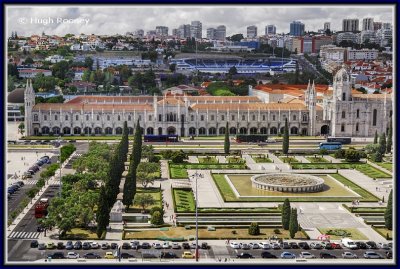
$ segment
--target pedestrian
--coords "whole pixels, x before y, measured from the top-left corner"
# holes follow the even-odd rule
[[[376,191],[378,191],[378,187],[376,187]]]
[[[230,244],[230,239],[228,239],[228,244]]]

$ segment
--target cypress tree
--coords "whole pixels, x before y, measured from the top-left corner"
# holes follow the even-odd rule
[[[290,236],[292,239],[294,238],[296,233],[298,229],[297,216],[296,209],[292,209],[290,213],[289,230]]]
[[[228,122],[226,123],[225,134],[224,149],[224,153],[228,155],[230,151],[230,146],[229,133],[229,129]]]
[[[374,138],[374,142],[372,143],[377,144],[378,142],[378,135],[377,130],[376,130]]]
[[[103,233],[106,229],[106,228],[109,224],[109,217],[110,209],[108,203],[108,201],[104,198],[106,195],[106,191],[104,186],[100,187],[100,192],[98,204],[98,210],[96,216],[97,226],[96,233],[98,238],[100,238]]]
[[[386,136],[384,132],[380,137],[379,142],[379,150],[382,155],[384,155],[386,151]]]
[[[132,159],[134,166],[133,172],[134,170],[136,173],[136,169],[141,160],[142,142],[142,137],[139,120],[138,120],[136,125],[134,137],[133,146]]]
[[[289,225],[290,219],[291,209],[289,199],[286,198],[283,204],[282,209],[282,225],[283,229],[287,230],[289,229]]]
[[[385,222],[385,227],[390,230],[392,230],[392,223],[393,219],[392,214],[392,189],[389,195],[387,205],[384,216]]]
[[[390,120],[388,133],[386,149],[386,153],[390,153],[392,149],[392,138],[393,134],[392,119],[390,116]]]
[[[284,134],[282,148],[283,154],[288,154],[289,146],[289,134],[288,121],[286,117],[285,121]]]

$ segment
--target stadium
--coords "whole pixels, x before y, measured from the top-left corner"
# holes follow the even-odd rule
[[[294,72],[296,68],[296,60],[288,58],[275,58],[253,59],[247,59],[237,58],[233,59],[227,58],[212,59],[208,58],[185,58],[181,59],[171,59],[169,64],[176,64],[176,71],[193,71],[197,70],[206,73],[228,73],[231,67],[236,67],[238,73],[246,74],[259,73],[265,73],[273,71]]]

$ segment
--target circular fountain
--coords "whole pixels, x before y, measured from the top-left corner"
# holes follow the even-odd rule
[[[294,193],[309,192],[318,192],[323,190],[324,180],[320,177],[302,174],[280,173],[273,173],[269,174],[266,174],[251,176],[252,186],[256,188],[269,191],[288,192]]]

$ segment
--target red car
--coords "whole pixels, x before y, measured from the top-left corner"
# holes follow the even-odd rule
[[[341,245],[337,243],[331,243],[332,248],[335,249],[342,249]]]

